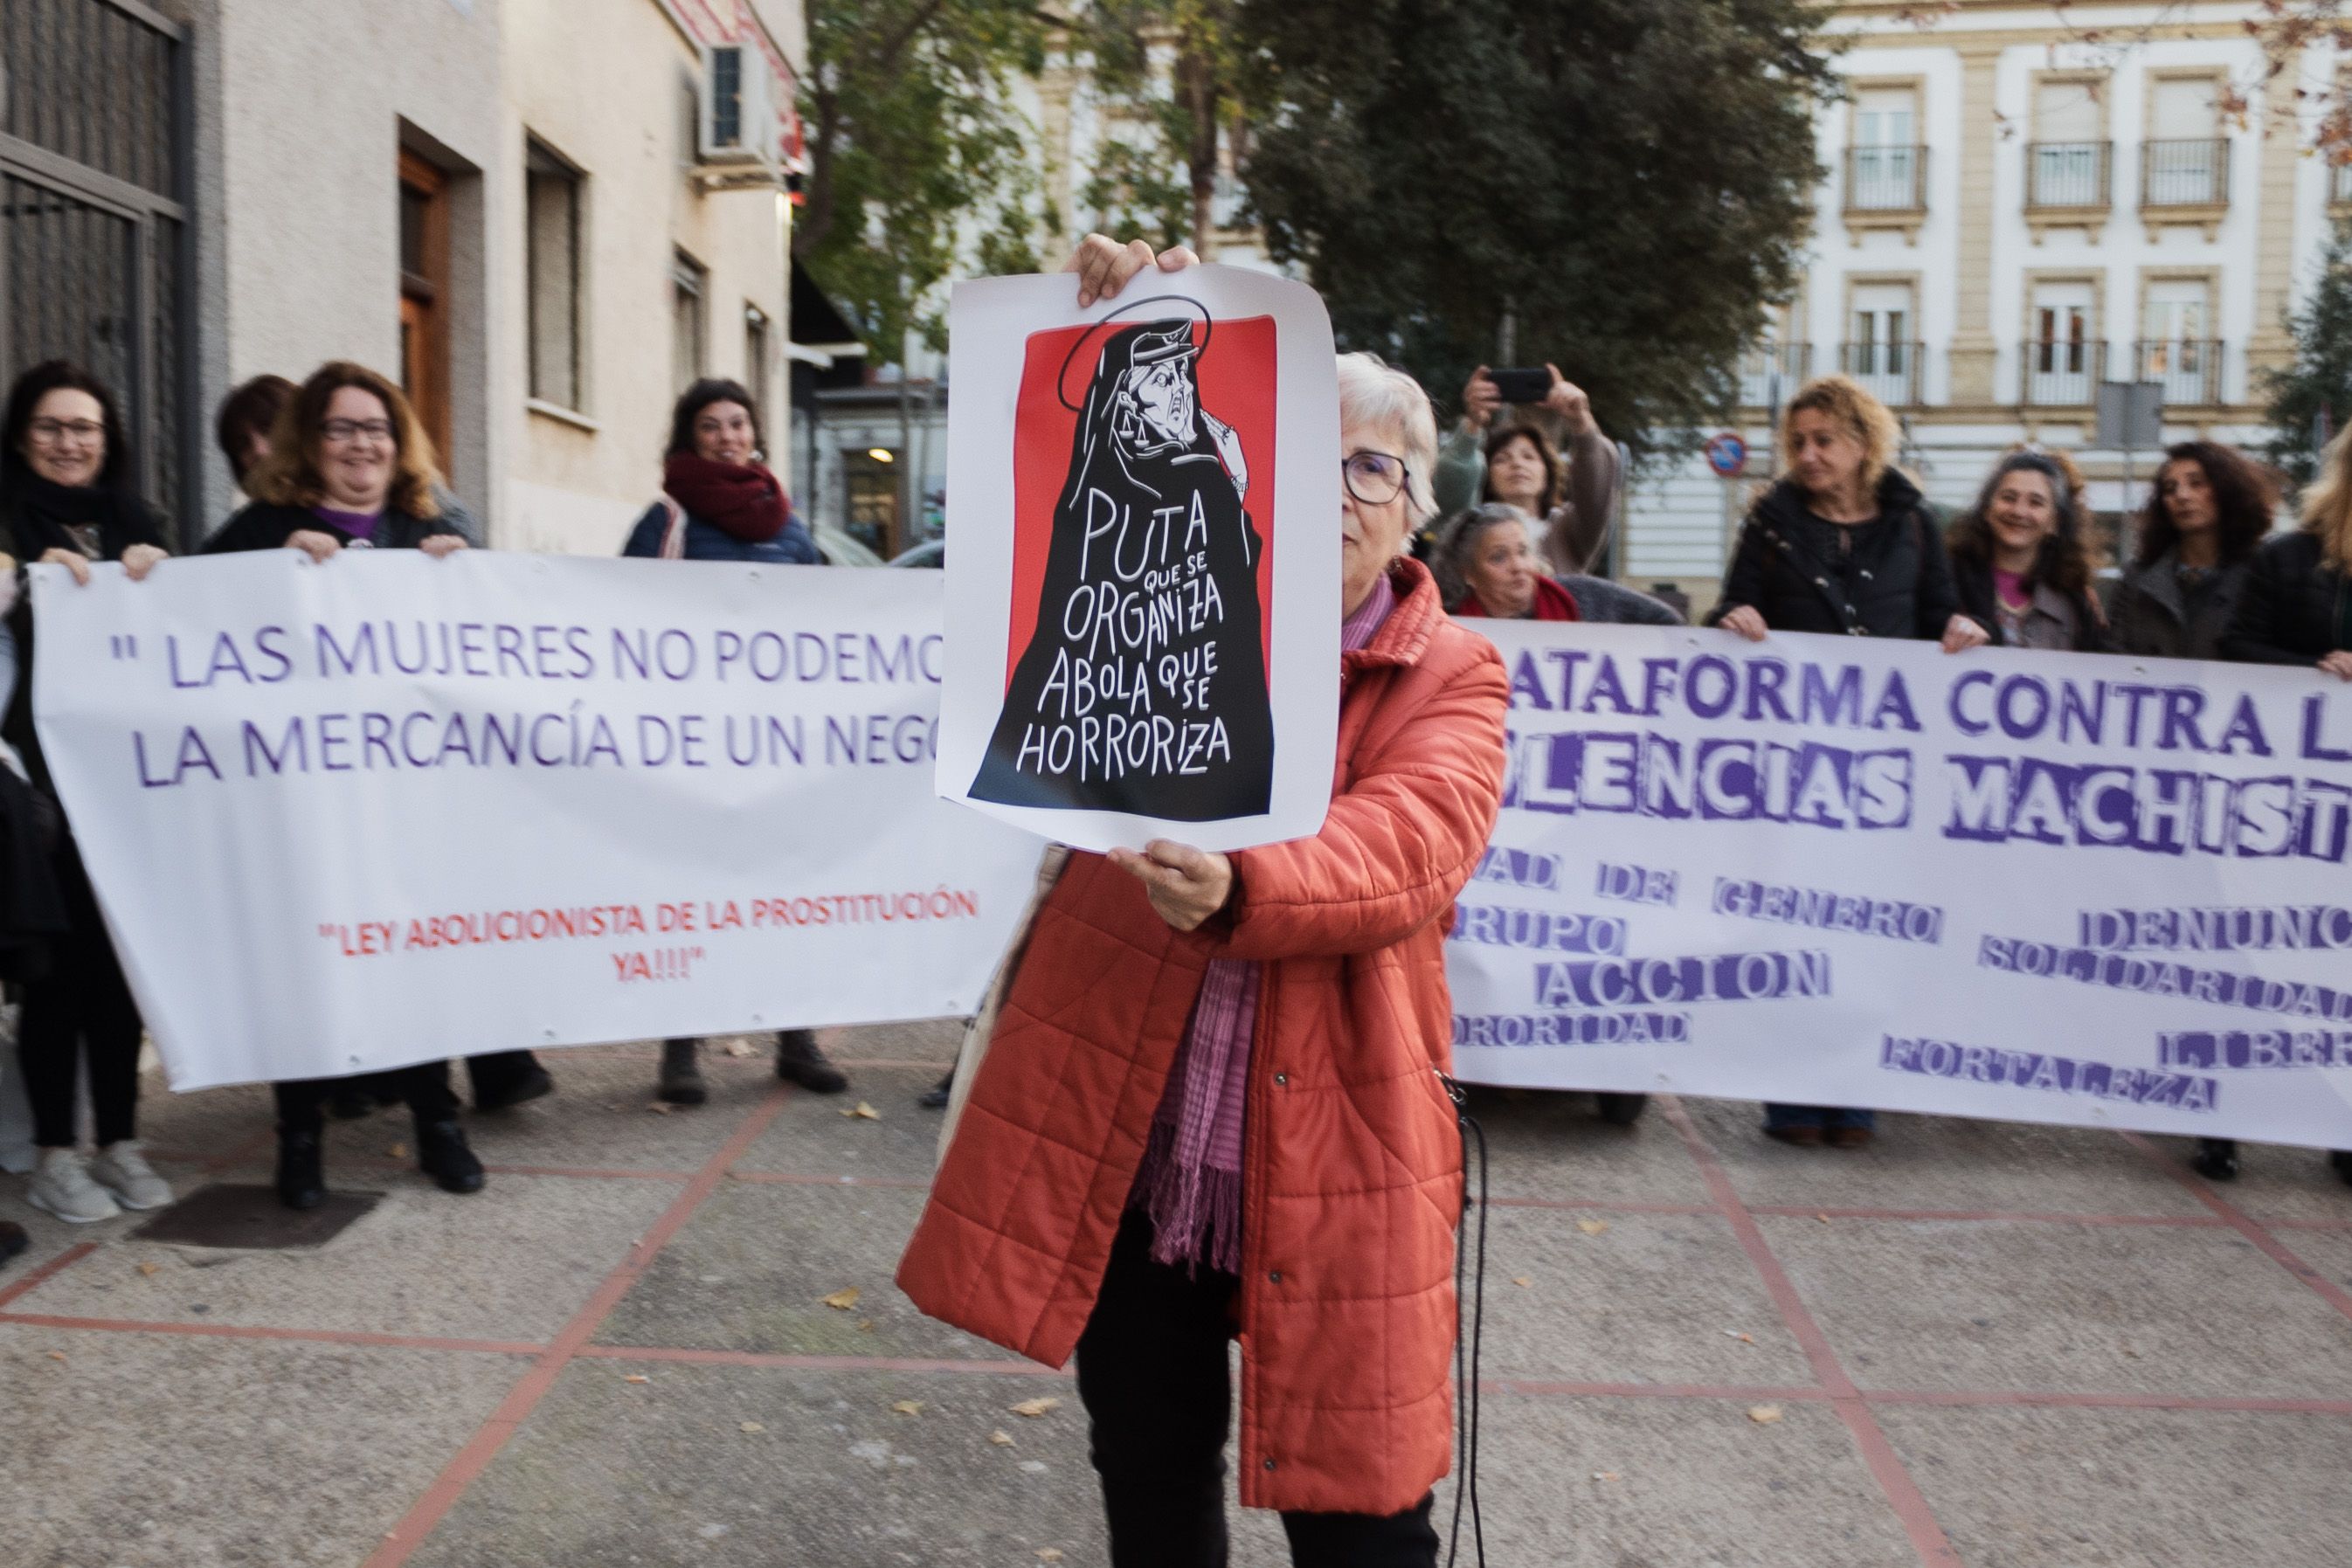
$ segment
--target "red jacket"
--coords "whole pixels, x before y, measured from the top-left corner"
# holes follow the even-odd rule
[[[1463,1175],[1454,1112],[1438,1073],[1450,1064],[1451,1011],[1442,950],[1454,901],[1488,841],[1504,773],[1505,670],[1491,643],[1447,620],[1425,568],[1407,559],[1391,571],[1401,601],[1368,648],[1344,653],[1334,802],[1315,837],[1235,853],[1236,890],[1226,912],[1192,934],[1175,933],[1152,910],[1139,883],[1097,855],[1076,854],[1039,914],[959,1127],[898,1272],[898,1283],[925,1312],[1043,1363],[1066,1364],[1090,1314],[1172,1061],[1210,957],[1255,959],[1265,964],[1248,1090],[1238,1336],[1243,1349],[1240,1489],[1245,1505],[1287,1511],[1395,1513],[1414,1504],[1448,1469],[1455,1303],[1451,1278]]]

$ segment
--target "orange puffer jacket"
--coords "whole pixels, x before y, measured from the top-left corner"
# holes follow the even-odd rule
[[[1235,854],[1236,892],[1226,912],[1193,934],[1175,933],[1153,912],[1139,883],[1097,855],[1076,854],[1039,915],[898,1281],[925,1312],[1041,1362],[1065,1364],[1088,1320],[1177,1049],[1211,957],[1264,962],[1246,1106],[1239,1335],[1243,1351],[1240,1487],[1245,1505],[1280,1510],[1391,1514],[1414,1504],[1449,1468],[1454,1244],[1461,1207],[1461,1150],[1454,1110],[1438,1073],[1450,1063],[1451,1014],[1442,947],[1454,901],[1488,841],[1503,776],[1507,675],[1491,643],[1447,620],[1425,568],[1407,559],[1391,571],[1400,601],[1369,647],[1343,654],[1337,772],[1328,820],[1316,836]]]

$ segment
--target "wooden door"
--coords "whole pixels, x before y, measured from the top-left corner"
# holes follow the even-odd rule
[[[446,175],[436,168],[404,150],[399,157],[401,383],[435,449],[436,465],[447,478],[451,474],[450,440],[448,310],[448,204]]]

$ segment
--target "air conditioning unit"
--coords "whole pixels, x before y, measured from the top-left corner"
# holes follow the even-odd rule
[[[773,97],[773,78],[764,54],[753,44],[737,43],[705,46],[703,52],[703,77],[698,151],[702,163],[756,167],[772,172],[781,159],[781,124]]]

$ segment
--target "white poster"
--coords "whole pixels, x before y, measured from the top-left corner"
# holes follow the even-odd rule
[[[1313,834],[1328,809],[1337,727],[1340,461],[1332,338],[1319,298],[1304,285],[1246,269],[1211,266],[1138,276],[1118,296],[1081,311],[1070,275],[997,278],[959,284],[952,298],[949,476],[956,540],[948,569],[950,664],[937,783],[940,795],[1080,849],[1138,848],[1161,835],[1219,852]]]
[[[440,562],[409,551],[352,552],[323,564],[278,551],[164,562],[142,584],[108,567],[79,589],[59,569],[34,569],[39,651],[35,702],[42,742],[130,977],[175,1088],[332,1075],[504,1049],[954,1015],[971,1009],[1030,889],[1039,841],[939,801],[930,778],[944,653],[936,573],[467,553]]]
[[[1950,657],[1930,643],[1779,634],[1758,645],[1717,632],[1481,622],[1513,672],[1508,789],[1492,848],[1462,897],[1448,949],[1457,1071],[1476,1082],[1632,1092],[1654,1090],[2352,1147],[2352,686],[2305,669],[1984,650]]]

